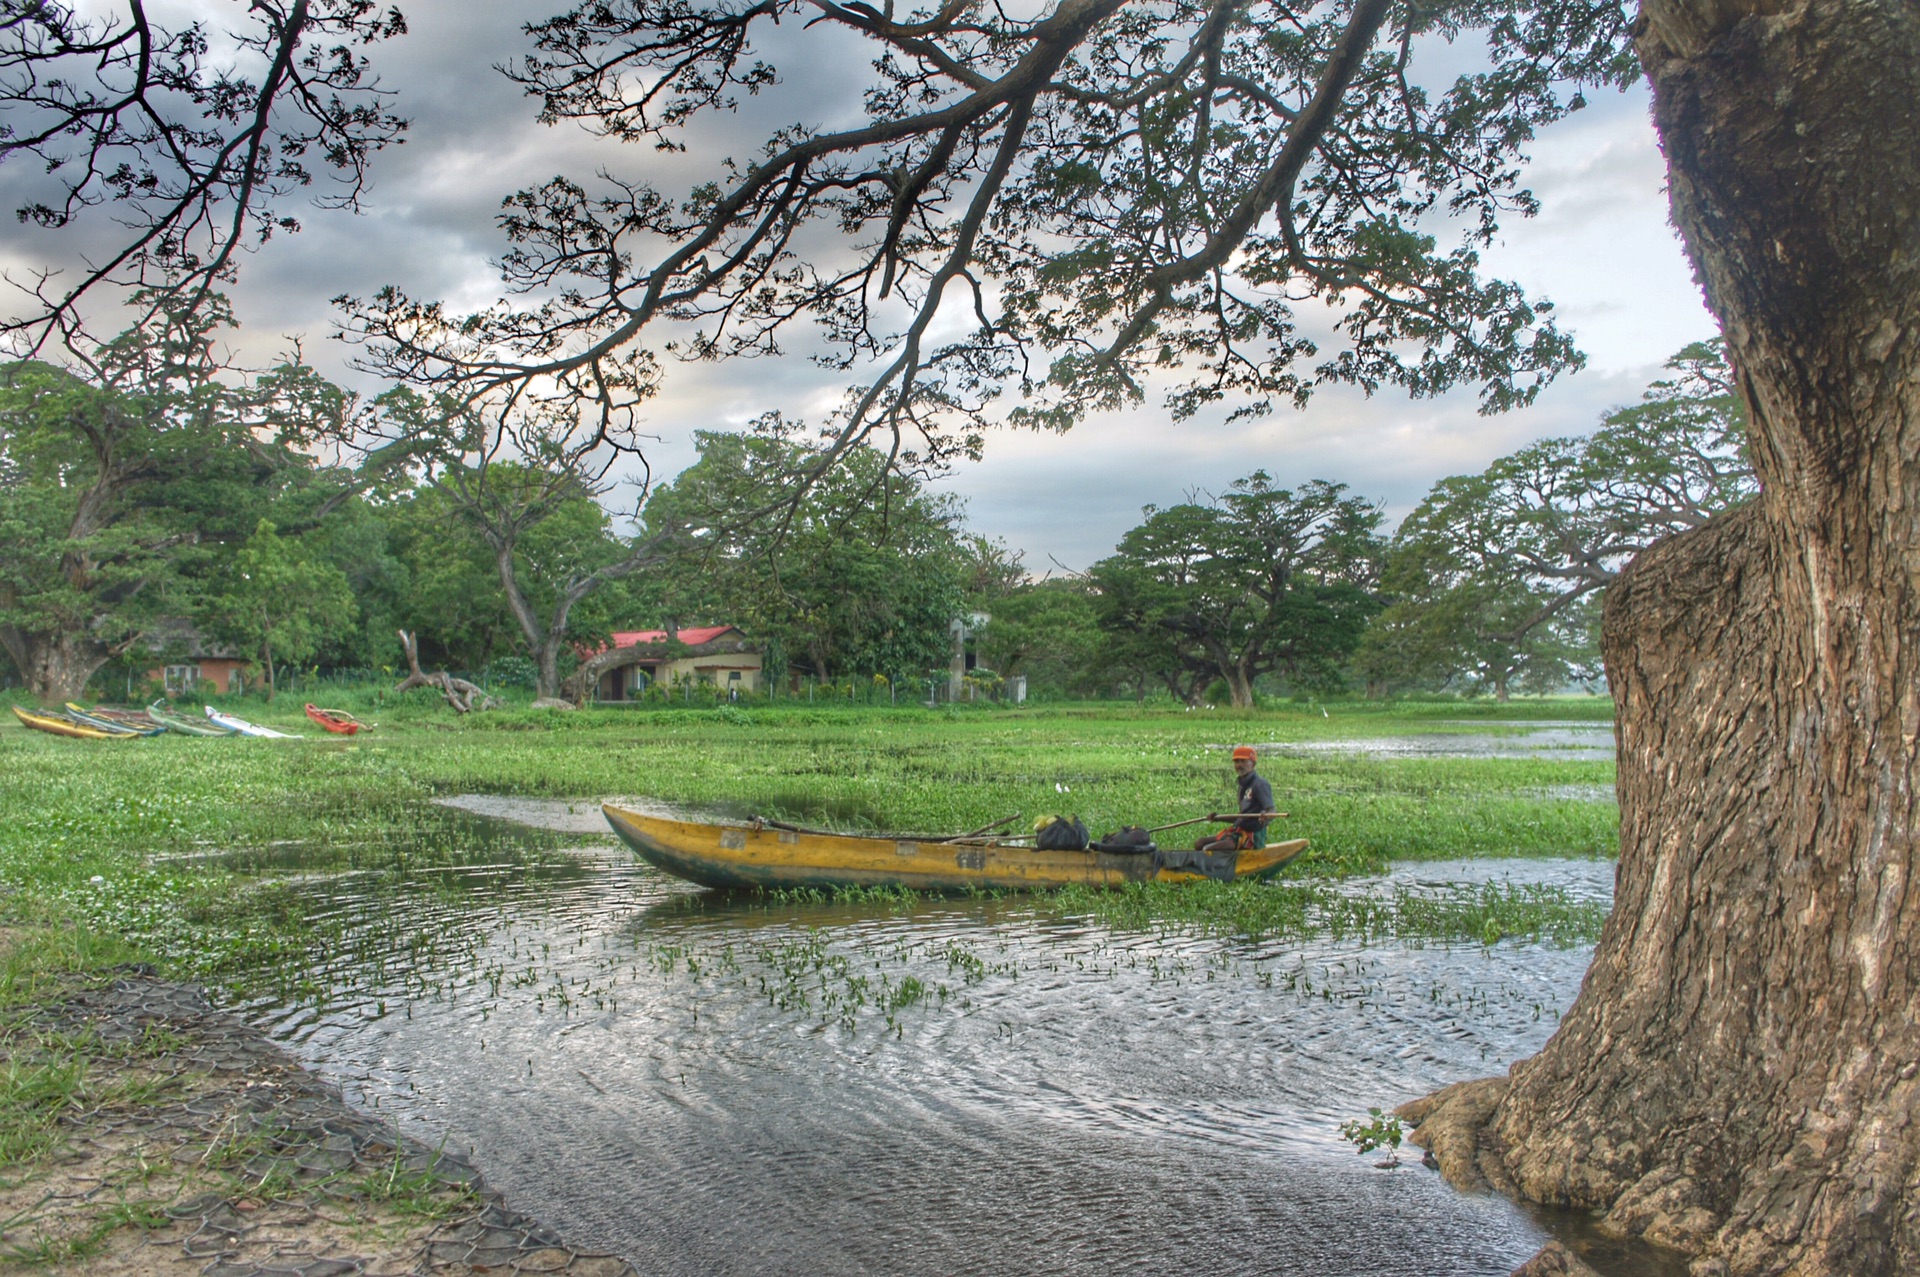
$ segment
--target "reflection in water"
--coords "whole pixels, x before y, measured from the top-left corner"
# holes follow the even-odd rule
[[[1337,1137],[1339,1123],[1463,1078],[1487,1075],[1537,1048],[1576,989],[1590,951],[1547,947],[1234,940],[1132,933],[1040,915],[1015,898],[916,902],[912,907],[772,904],[698,893],[600,844],[545,866],[401,892],[348,876],[308,884],[314,908],[337,912],[348,936],[319,977],[337,993],[325,1007],[267,999],[251,1009],[312,1065],[415,1136],[469,1153],[513,1200],[581,1244],[616,1250],[649,1273],[1069,1273],[1494,1274],[1507,1272],[1544,1241],[1543,1221],[1499,1198],[1458,1194],[1416,1163],[1381,1172]],[[1415,868],[1374,890],[1490,872],[1604,894],[1612,866],[1577,860]],[[1639,1255],[1619,1272],[1657,1272]]]
[[[1509,733],[1440,733],[1384,737],[1278,742],[1259,746],[1263,753],[1348,754],[1365,757],[1449,757],[1533,759],[1543,761],[1612,761],[1615,756],[1615,742],[1611,727],[1586,724]]]

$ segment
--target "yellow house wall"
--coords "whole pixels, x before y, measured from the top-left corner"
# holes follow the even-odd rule
[[[687,657],[664,664],[659,669],[658,678],[672,686],[687,680],[710,676],[717,687],[724,692],[731,684],[727,675],[737,669],[741,676],[737,683],[742,694],[754,693],[762,686],[763,672],[760,654],[749,652]]]

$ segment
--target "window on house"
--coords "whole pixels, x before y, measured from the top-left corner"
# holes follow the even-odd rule
[[[193,665],[168,665],[164,672],[164,686],[169,696],[180,695],[193,691],[198,681],[198,667]]]

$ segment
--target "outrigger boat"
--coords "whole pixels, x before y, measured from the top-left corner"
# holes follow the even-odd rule
[[[641,859],[670,874],[712,888],[780,888],[899,887],[928,892],[1049,889],[1076,884],[1103,888],[1133,882],[1181,883],[1211,878],[1258,881],[1272,876],[1308,847],[1305,838],[1273,843],[1265,847],[1205,856],[1195,853],[1154,851],[1047,850],[991,839],[912,839],[813,832],[758,822],[745,826],[704,824],[653,817],[605,803],[602,810],[613,830]]]
[[[89,708],[68,702],[67,709],[95,718],[105,719],[110,722],[143,730],[164,727],[145,710],[102,705]]]
[[[362,722],[348,711],[322,708],[308,702],[304,707],[307,717],[330,733],[351,736],[372,725]]]
[[[68,717],[33,713],[14,706],[13,711],[25,727],[47,733],[75,739],[104,740],[128,740],[136,738],[136,733],[121,731],[112,731],[75,722]]]

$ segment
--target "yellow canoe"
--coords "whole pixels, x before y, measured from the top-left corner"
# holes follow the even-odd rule
[[[26,727],[48,733],[72,738],[104,740],[127,740],[137,738],[133,733],[109,731],[76,723],[65,718],[31,713],[16,706],[12,710]]]
[[[605,803],[602,810],[616,834],[643,860],[672,875],[713,888],[898,887],[934,892],[1049,889],[1074,884],[1102,887],[1145,881],[1173,883],[1199,880],[1207,875],[1190,869],[1163,867],[1154,854],[1037,850],[1029,846],[978,841],[955,843],[698,823],[657,818]],[[1268,879],[1305,849],[1308,840],[1297,839],[1239,853],[1231,866],[1235,880]]]

